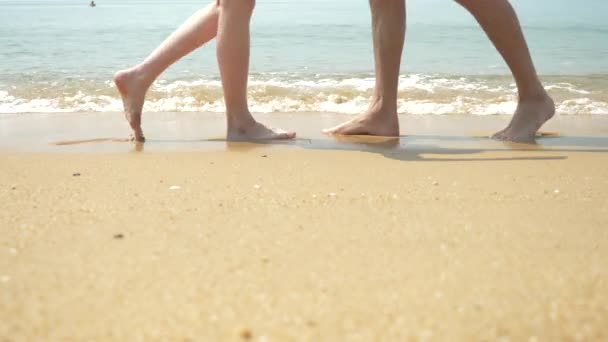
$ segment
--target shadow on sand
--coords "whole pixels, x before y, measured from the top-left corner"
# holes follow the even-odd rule
[[[235,142],[222,139],[188,140],[150,140],[143,144],[134,144],[133,152],[143,152],[149,146],[151,151],[160,144],[185,145],[191,144],[195,146],[209,144],[234,152],[242,152],[254,150],[265,152],[272,147],[293,147],[312,150],[341,151],[355,151],[378,154],[391,159],[402,161],[431,161],[436,162],[461,161],[495,161],[536,160],[540,161],[553,160],[563,160],[568,158],[562,153],[573,152],[608,153],[608,137],[550,136],[542,136],[532,142],[524,143],[503,142],[479,137],[453,136],[414,135],[395,137],[349,136],[334,136],[326,138],[312,139],[299,138],[294,140],[286,141]],[[512,152],[526,152],[525,155],[517,156]],[[490,151],[491,156],[483,156]],[[498,156],[504,153],[504,157]]]

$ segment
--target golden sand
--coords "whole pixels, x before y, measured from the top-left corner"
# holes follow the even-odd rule
[[[435,147],[446,139],[428,136],[398,140],[366,139],[343,142],[303,138],[292,145],[234,144],[218,141],[208,142],[213,147],[194,151],[107,153],[2,152],[0,160],[0,340],[125,340],[254,340],[258,341],[421,340],[604,340],[608,338],[608,153],[600,140],[555,138],[537,146],[497,145],[475,149],[462,146],[484,142],[452,137],[451,149]],[[562,146],[559,142],[578,141],[580,146]],[[113,143],[120,148],[133,149],[127,144]],[[151,150],[163,149],[151,142]]]

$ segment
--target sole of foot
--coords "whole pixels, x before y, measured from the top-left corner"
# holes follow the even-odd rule
[[[135,72],[131,69],[127,69],[116,72],[113,77],[113,80],[120,94],[123,103],[124,115],[132,130],[130,138],[131,141],[140,142],[144,142],[145,138],[141,126],[142,111],[147,89],[138,78]]]

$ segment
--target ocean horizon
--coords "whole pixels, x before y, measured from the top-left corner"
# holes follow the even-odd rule
[[[174,1],[170,3],[148,0],[128,1],[98,0],[95,8],[88,7],[88,1],[28,1],[0,1],[0,106],[0,113],[122,111],[122,105],[110,78],[115,71],[139,62],[192,13],[207,3],[197,1]],[[370,20],[367,2],[347,0],[294,2],[287,0],[259,0],[252,23],[252,50],[249,89],[252,112],[321,112],[358,113],[366,109],[373,86],[373,65]],[[415,114],[461,114],[484,115],[513,113],[516,103],[516,88],[505,64],[470,15],[453,2],[441,0],[409,0],[408,5],[408,28],[401,70],[399,112]],[[513,0],[513,5],[517,10],[540,75],[557,104],[557,113],[568,115],[606,115],[608,111],[608,25],[605,19],[608,3],[600,0],[585,0],[574,5],[565,1],[539,1]],[[161,76],[149,92],[144,111],[223,111],[222,93],[217,68],[214,42],[210,43],[177,63]]]

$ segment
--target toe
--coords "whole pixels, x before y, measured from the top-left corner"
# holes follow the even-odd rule
[[[135,132],[131,134],[130,133],[129,139],[130,141],[135,142],[141,143],[145,142],[146,139],[142,132]]]
[[[340,134],[341,129],[343,129],[344,125],[345,124],[340,124],[342,125],[335,126],[330,128],[324,129],[321,131],[325,134]]]
[[[283,140],[287,140],[295,138],[296,134],[295,132],[281,131],[279,132],[277,132],[275,136],[275,139]]]
[[[514,136],[509,139],[510,141],[524,143],[534,143],[535,141],[535,135],[524,135],[520,136]]]
[[[505,140],[506,134],[506,129],[504,129],[502,130],[497,132],[491,136],[491,139],[500,140]]]

